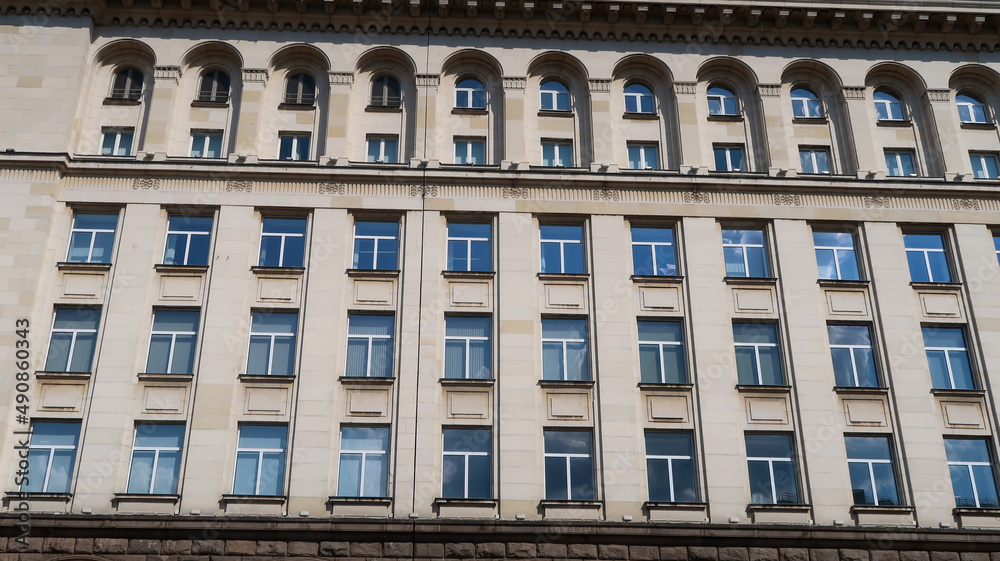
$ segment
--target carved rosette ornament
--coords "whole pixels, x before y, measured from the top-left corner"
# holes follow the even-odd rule
[[[603,188],[604,189],[594,189],[592,192],[592,199],[596,201],[621,201],[621,194],[620,190]]]
[[[160,179],[142,178],[134,178],[132,182],[132,189],[137,190],[141,189],[144,190],[159,190],[160,186]]]
[[[227,181],[225,190],[228,192],[252,192],[253,188],[253,181],[240,181],[230,180],[232,181]]]
[[[509,187],[504,187],[502,190],[502,198],[523,199],[529,198],[529,192],[527,188]]]
[[[344,195],[346,192],[346,185],[342,183],[321,183],[317,189],[319,194]]]
[[[709,193],[703,192],[685,192],[682,200],[686,203],[711,203],[711,197]]]
[[[952,205],[955,210],[980,210],[981,206],[979,201],[974,199],[953,199]]]
[[[421,196],[436,197],[438,194],[438,186],[423,186],[413,185],[415,186],[410,186],[409,193],[410,196]]]
[[[865,196],[864,199],[864,206],[867,208],[891,208],[891,200],[889,197],[869,196]]]
[[[795,194],[774,194],[773,197],[774,204],[779,205],[802,206],[802,200],[801,195]]]

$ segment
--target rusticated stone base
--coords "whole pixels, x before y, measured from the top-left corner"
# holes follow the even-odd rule
[[[46,561],[50,559],[80,557],[113,561],[257,561],[335,558],[347,561],[425,561],[449,559],[660,561],[1000,561],[1000,533],[986,531],[922,529],[838,528],[806,526],[785,526],[524,521],[495,521],[320,519],[61,515],[32,517],[30,535],[24,544],[17,540],[12,517],[0,517],[0,561]]]

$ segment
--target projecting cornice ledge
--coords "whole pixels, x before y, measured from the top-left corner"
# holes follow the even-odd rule
[[[732,0],[681,3],[596,1],[582,4],[543,0],[512,5],[504,0],[476,0],[464,10],[450,10],[447,3],[413,0],[396,10],[379,0],[183,0],[175,4],[157,0],[0,0],[0,15],[87,16],[99,25],[227,28],[225,29],[454,35],[581,39],[588,40],[667,41],[686,43],[719,43],[776,46],[802,46],[985,51],[1000,50],[1000,15],[986,8],[982,2],[922,2],[918,8],[877,0],[864,5],[833,0],[821,3],[797,2],[745,5]]]

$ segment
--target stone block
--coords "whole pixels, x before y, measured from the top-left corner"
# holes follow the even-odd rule
[[[349,542],[342,542],[324,541],[320,543],[319,550],[320,555],[325,556],[346,557],[350,555],[350,546]]]
[[[930,551],[930,561],[959,561],[959,554],[956,552],[950,552]]]
[[[752,547],[748,548],[749,561],[778,561],[778,550],[774,548],[759,548]]]
[[[537,544],[538,557],[543,558],[567,558],[567,548],[565,544],[543,543]]]
[[[224,555],[224,540],[192,540],[191,547],[191,553],[194,555]]]
[[[375,542],[360,542],[358,543],[351,543],[351,556],[356,557],[382,557],[382,544]]]
[[[597,559],[597,549],[596,545],[590,544],[569,544],[567,550],[567,554],[569,558],[576,559]]]
[[[859,549],[840,549],[841,561],[869,561],[868,556],[868,551]],[[956,558],[952,561],[958,561],[956,554]]]
[[[894,550],[870,550],[869,554],[871,561],[899,561],[899,553]],[[989,561],[988,556],[985,559],[977,560],[978,561]]]
[[[21,541],[14,541],[12,538],[9,542],[12,551],[19,553],[40,553],[44,545],[44,539],[40,537],[28,537]],[[27,542],[27,546],[23,543],[21,542]]]
[[[749,558],[747,549],[743,547],[720,547],[718,553],[719,561],[748,561]]]
[[[161,543],[161,554],[166,555],[186,555],[191,553],[192,544],[192,540],[163,540]]]
[[[225,555],[247,555],[251,556],[256,554],[256,542],[249,540],[228,540],[225,544]]]
[[[692,547],[688,547],[689,559],[692,561],[718,561],[718,548],[714,547],[690,546]]]
[[[287,552],[288,556],[301,556],[305,557],[316,556],[318,553],[319,544],[314,542],[303,542],[289,542],[287,546]]]
[[[489,542],[485,543],[476,544],[476,558],[504,558],[506,551],[505,544],[500,542]]]
[[[960,557],[961,561],[990,561],[989,554],[986,552],[961,552]]]
[[[127,552],[128,544],[128,539],[95,538],[94,543],[94,554],[124,554]]]
[[[60,553],[73,553],[75,548],[75,538],[44,538],[43,547],[43,552]]]
[[[256,545],[256,554],[259,556],[285,556],[287,553],[287,543],[280,541],[258,541]]]
[[[779,548],[779,561],[809,561],[809,550],[805,548]]]
[[[129,554],[155,555],[160,553],[160,544],[158,540],[144,539],[130,539],[128,545],[128,550]]]
[[[929,561],[929,556],[928,552],[922,551],[899,551],[900,561]]]
[[[627,546],[621,545],[606,545],[602,544],[598,546],[598,558],[605,560],[623,560],[628,559],[628,550]]]
[[[687,548],[682,546],[661,546],[659,549],[660,557],[661,561],[687,561],[688,557]]]
[[[839,551],[835,549],[810,549],[810,557],[811,561],[839,561]]]
[[[633,561],[659,561],[659,548],[655,546],[629,545],[629,558]]]
[[[88,554],[93,553],[94,542],[94,538],[77,538],[75,541],[75,546],[74,551],[78,554]]]
[[[507,543],[507,557],[514,559],[528,559],[536,557],[537,551],[535,543]]]
[[[462,558],[467,559],[474,558],[475,554],[475,548],[473,543],[448,543],[444,545],[444,556],[450,558]]]

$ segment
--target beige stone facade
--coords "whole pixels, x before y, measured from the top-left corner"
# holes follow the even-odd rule
[[[997,115],[1000,111],[999,12],[985,3],[865,6],[846,3],[662,3],[246,1],[5,2],[0,2],[0,241],[0,342],[6,367],[0,387],[0,474],[6,523],[29,509],[40,528],[25,550],[7,524],[7,551],[37,554],[668,559],[815,561],[869,559],[892,549],[965,551],[995,549],[998,403],[992,389],[1000,367],[1000,216]],[[179,427],[178,466],[162,475],[168,490],[136,491],[139,433],[151,424]],[[458,452],[445,446],[449,429],[486,434],[485,494],[457,497],[443,490]],[[55,459],[57,448],[32,447],[45,482],[19,485],[19,449],[27,421],[80,427],[67,464]],[[668,483],[686,499],[656,495],[664,476],[648,435],[688,437],[693,484]],[[193,340],[187,369],[150,366],[164,335],[156,320],[171,312],[189,312]],[[679,379],[648,379],[642,328],[679,326]],[[449,318],[479,318],[488,351],[481,375],[453,378],[455,340],[474,346],[447,326]],[[865,465],[877,487],[890,478],[896,496],[863,498],[848,440],[887,443],[888,455]],[[172,244],[195,230],[176,230],[174,218],[205,219],[206,262],[177,263]],[[472,224],[487,232],[482,270],[460,270],[462,239],[449,227]],[[670,268],[640,271],[644,230],[672,235]],[[383,429],[387,441],[364,455],[344,445],[344,428]],[[835,357],[871,358],[875,383],[844,382]],[[869,347],[846,351],[830,338],[839,325],[867,329]],[[747,443],[756,436],[781,437],[789,457],[754,456]],[[277,449],[251,445],[248,427],[277,427],[286,437]],[[823,251],[856,260],[857,276],[829,274]],[[545,440],[572,434],[590,442],[571,459]],[[754,356],[737,332],[746,326],[775,334]],[[259,468],[248,493],[237,460],[252,452]],[[379,240],[386,260],[368,248],[370,224],[396,226]],[[163,524],[158,540],[189,540],[186,546],[141,543],[141,530]],[[849,236],[838,254],[822,247],[816,232]],[[262,348],[266,318],[292,321]],[[446,545],[417,554],[406,531]],[[955,456],[955,443],[982,446],[986,459]],[[94,337],[91,361],[75,347],[54,358],[63,339],[84,346]],[[762,243],[734,247],[733,231],[758,234]],[[275,375],[278,348],[289,350],[287,375]],[[552,335],[556,325],[584,326],[574,337]],[[302,227],[276,243],[275,223]],[[225,535],[184,537],[206,523]],[[372,491],[348,492],[364,472]],[[80,219],[111,220],[110,234]],[[962,345],[935,345],[938,336],[958,337]],[[507,537],[487,544],[481,531]]]

